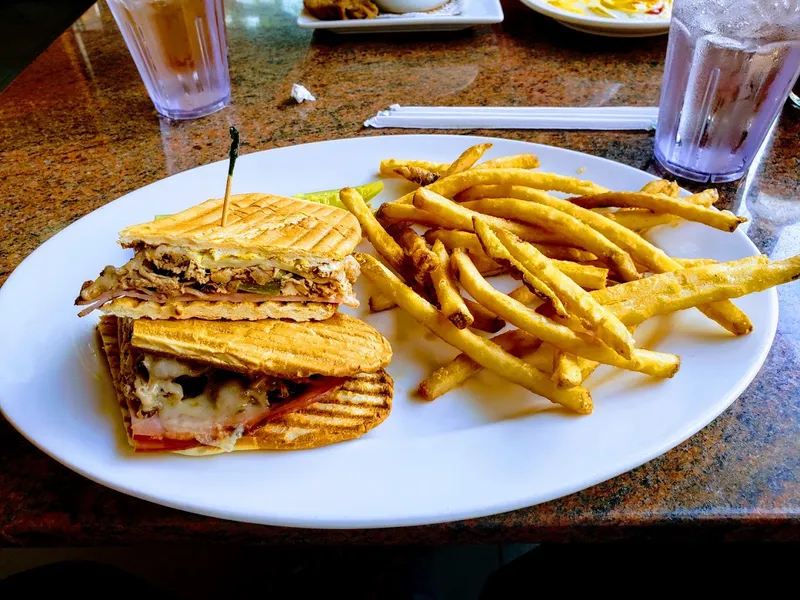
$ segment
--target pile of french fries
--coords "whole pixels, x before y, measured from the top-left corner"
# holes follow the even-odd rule
[[[356,189],[346,188],[339,193],[342,203],[357,217],[364,233],[384,262],[369,254],[356,253],[363,273],[380,292],[369,299],[370,310],[377,312],[399,306],[429,330],[463,353],[430,374],[419,384],[419,393],[425,400],[434,400],[485,368],[578,414],[589,414],[594,409],[590,391],[582,384],[600,363],[660,378],[673,377],[680,368],[679,356],[636,347],[633,332],[645,319],[694,307],[735,336],[752,332],[751,320],[729,300],[800,278],[800,255],[773,263],[762,255],[724,263],[703,259],[674,259],[641,235],[651,227],[688,220],[732,233],[745,219],[712,206],[718,198],[715,189],[680,198],[677,183],[662,180],[652,181],[638,191],[613,192],[588,180],[537,171],[540,162],[534,155],[519,155],[478,162],[492,144],[481,144],[468,149],[451,164],[391,159],[381,161],[381,175],[404,178],[420,186],[413,192],[381,206],[374,215]],[[497,290],[486,278],[509,274],[522,284],[508,295]],[[511,329],[487,339],[476,330],[495,334],[510,324]]]

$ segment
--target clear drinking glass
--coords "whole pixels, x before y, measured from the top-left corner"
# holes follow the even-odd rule
[[[222,0],[107,0],[110,8],[136,64],[145,86],[158,112],[171,119],[190,119],[208,115],[228,105],[230,101],[230,86]]]
[[[673,174],[700,182],[724,182],[737,180],[745,173],[787,97],[800,69],[800,0],[675,0],[672,16],[656,133],[655,154],[659,162]]]
[[[790,94],[790,99],[793,104],[798,108],[800,108],[800,76],[794,86],[793,90]]]

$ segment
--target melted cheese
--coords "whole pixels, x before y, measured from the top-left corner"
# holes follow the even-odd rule
[[[165,430],[170,432],[192,434],[204,444],[210,439],[220,440],[219,434],[227,427],[237,429],[243,424],[261,415],[269,406],[266,391],[250,390],[247,379],[230,372],[199,367],[174,359],[145,354],[142,361],[150,377],[146,378],[140,373],[136,375],[134,389],[144,412],[158,411],[159,418]],[[207,376],[208,380],[202,392],[191,398],[184,397],[184,388],[174,380],[182,376],[196,377]]]

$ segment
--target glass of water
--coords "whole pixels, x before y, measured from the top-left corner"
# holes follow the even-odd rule
[[[656,133],[655,156],[662,166],[675,175],[702,182],[724,182],[738,180],[746,171],[788,96],[800,69],[800,0],[675,0],[672,16]]]
[[[208,115],[228,105],[231,98],[222,0],[108,0],[109,6],[130,51],[147,90],[158,112],[171,119],[191,119]]]

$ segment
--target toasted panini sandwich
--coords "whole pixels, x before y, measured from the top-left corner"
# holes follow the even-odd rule
[[[352,286],[359,274],[359,265],[350,254],[361,239],[360,225],[353,215],[339,208],[303,200],[260,194],[231,195],[228,225],[220,226],[223,199],[213,199],[179,213],[124,229],[118,240],[123,247],[133,249],[135,257],[122,267],[107,266],[96,280],[84,282],[76,304],[87,306],[79,314],[84,316],[97,308],[119,317],[162,319],[215,319],[248,320],[282,318],[298,321],[323,320],[334,314],[340,304],[358,306]]]
[[[314,448],[355,438],[380,424],[390,413],[394,382],[383,369],[391,360],[390,343],[367,323],[339,313],[326,321],[305,323],[277,320],[238,322],[227,321],[126,319],[108,315],[102,317],[98,326],[129,440],[135,451],[171,451],[198,456],[236,450],[281,450]]]

